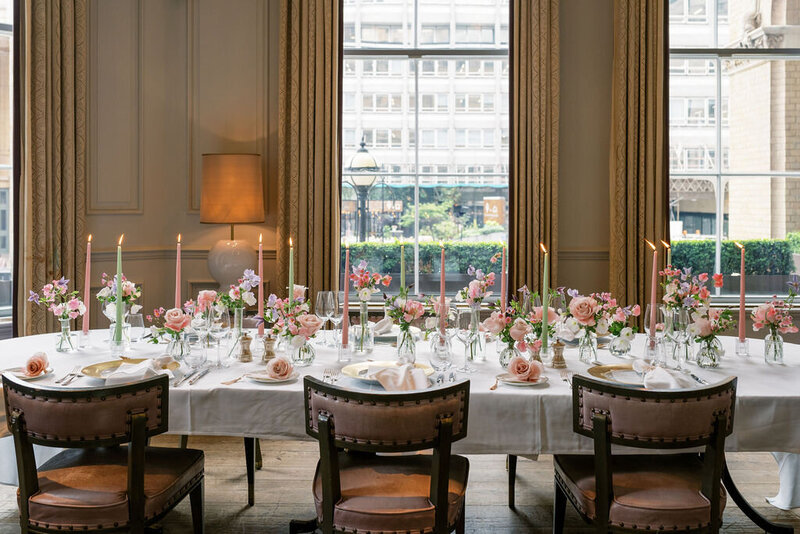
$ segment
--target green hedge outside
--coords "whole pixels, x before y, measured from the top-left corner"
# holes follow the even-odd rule
[[[788,275],[794,271],[794,265],[790,240],[774,240],[763,239],[739,241],[746,247],[746,260],[745,269],[747,275]],[[672,264],[676,267],[682,268],[689,267],[696,273],[704,272],[711,273],[715,272],[715,240],[705,240],[699,241],[687,240],[672,243]],[[721,261],[722,273],[738,273],[740,269],[740,250],[733,241],[723,241],[721,248]]]
[[[499,273],[500,269],[499,263],[492,264],[490,260],[496,253],[501,252],[504,243],[498,241],[488,242],[453,242],[444,242],[446,253],[446,271],[451,272],[459,272],[464,273],[470,265],[480,269],[487,273],[492,272]],[[369,270],[384,273],[396,273],[400,271],[400,243],[362,243],[350,244],[350,257],[352,265],[357,265],[362,259],[367,261]],[[420,273],[430,273],[439,272],[441,248],[438,242],[419,243]],[[414,248],[412,242],[406,242],[404,254],[408,272],[411,272],[414,260]],[[343,266],[345,249],[342,245],[342,257],[341,261]]]

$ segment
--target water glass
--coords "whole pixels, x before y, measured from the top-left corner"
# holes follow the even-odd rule
[[[469,365],[470,347],[473,340],[473,333],[471,327],[471,312],[469,309],[459,310],[456,320],[457,322],[456,335],[458,338],[464,345],[464,365],[456,370],[463,373],[472,373],[478,370]]]
[[[223,339],[227,337],[231,329],[232,325],[230,315],[227,308],[212,308],[209,312],[207,327],[208,335],[217,343],[217,367],[228,367],[230,363],[227,358],[222,359],[221,352],[221,347]]]
[[[686,308],[682,308],[673,312],[672,317],[672,323],[674,330],[675,343],[673,350],[673,358],[675,361],[675,370],[682,370],[688,358],[689,344],[689,337],[688,329],[690,322],[690,312]]]
[[[333,313],[333,303],[332,299],[333,291],[318,291],[316,295],[315,314],[322,322],[321,330],[324,331],[325,325],[328,321]],[[327,332],[324,332],[324,341],[327,344],[328,337]]]
[[[129,314],[128,318],[128,322],[130,325],[130,334],[132,342],[136,342],[141,341],[144,336],[146,332],[144,325],[144,319],[142,313],[138,313],[134,314]]]
[[[341,342],[340,337],[340,326],[344,317],[343,310],[343,292],[331,292],[331,305],[332,311],[329,318],[334,327],[333,346],[336,347],[340,346]]]

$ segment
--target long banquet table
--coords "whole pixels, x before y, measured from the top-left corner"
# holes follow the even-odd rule
[[[494,344],[488,344],[486,361],[471,362],[478,371],[468,375],[457,374],[458,379],[468,378],[471,382],[468,437],[454,447],[457,452],[470,454],[491,453],[530,455],[545,453],[592,453],[592,440],[572,433],[571,388],[562,378],[558,369],[546,368],[549,384],[535,387],[514,387],[501,384],[494,392],[490,388],[501,369]],[[236,436],[284,440],[305,439],[303,407],[302,380],[280,385],[267,385],[244,380],[229,386],[220,383],[264,367],[262,362],[248,363],[233,362],[229,368],[214,369],[195,384],[170,388],[169,431],[174,434]],[[733,435],[725,442],[728,451],[774,451],[800,454],[800,345],[786,344],[784,365],[767,365],[762,357],[763,341],[750,339],[750,358],[736,357],[734,351],[734,338],[727,337],[722,340],[727,353],[717,369],[702,369],[690,364],[695,374],[713,383],[731,375],[739,376]],[[28,357],[38,350],[47,352],[55,373],[32,383],[54,387],[54,381],[74,368],[111,359],[106,343],[108,330],[91,331],[90,346],[72,353],[57,353],[54,349],[54,333],[0,341],[0,369],[23,365]],[[321,378],[324,369],[341,367],[334,349],[317,345],[315,362],[299,371]],[[16,483],[13,449],[10,437],[0,439],[0,483]],[[166,346],[140,342],[134,344],[128,355],[132,357],[150,357],[162,354]],[[589,366],[579,361],[576,348],[566,348],[565,357],[570,372],[585,374]],[[374,360],[394,359],[394,348],[379,345],[369,357]],[[70,384],[71,389],[101,386],[101,381],[83,376]],[[382,389],[342,376],[338,384],[343,387]],[[623,363],[605,350],[598,350],[598,359],[604,363]],[[643,354],[644,336],[639,334],[633,344],[632,355]],[[428,345],[420,341],[418,345],[418,361],[427,361]],[[461,364],[463,351],[456,346],[453,369]],[[782,480],[795,478],[782,473]],[[212,360],[216,352],[210,349],[209,355]],[[798,462],[783,462],[794,466]]]

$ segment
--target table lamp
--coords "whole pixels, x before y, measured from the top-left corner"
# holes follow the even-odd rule
[[[257,154],[202,154],[201,223],[230,225],[230,240],[219,240],[209,252],[208,261],[209,272],[220,285],[220,289],[225,291],[240,278],[245,269],[255,269],[257,257],[254,247],[243,239],[235,240],[234,225],[265,222],[261,165],[261,156]]]

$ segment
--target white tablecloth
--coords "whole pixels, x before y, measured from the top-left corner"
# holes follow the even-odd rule
[[[572,433],[571,388],[561,379],[559,370],[547,368],[545,373],[550,379],[546,386],[524,388],[501,385],[493,392],[489,389],[501,369],[493,343],[488,345],[486,362],[471,362],[478,372],[458,377],[471,379],[471,392],[468,436],[454,447],[460,453],[509,453],[521,455],[548,453],[592,453],[592,440]],[[172,388],[170,392],[169,428],[171,433],[257,437],[269,439],[305,439],[303,408],[302,380],[282,385],[265,385],[244,380],[226,387],[221,382],[264,367],[258,362],[245,364],[234,362],[230,368],[213,370],[194,385]],[[800,346],[786,344],[785,363],[781,367],[764,363],[761,340],[750,340],[751,357],[745,359],[734,355],[734,338],[722,338],[727,353],[718,369],[708,370],[689,364],[695,374],[713,383],[732,375],[739,376],[734,433],[725,443],[729,451],[773,451],[800,454]],[[55,370],[53,374],[34,383],[48,385],[77,365],[84,365],[112,359],[103,340],[109,335],[107,329],[91,333],[92,347],[72,353],[57,353],[54,349],[54,334],[13,339],[0,342],[0,369],[23,365],[28,356],[39,350],[46,351]],[[316,346],[317,358],[311,366],[301,369],[301,373],[321,377],[324,368],[339,367],[334,349]],[[12,482],[16,479],[11,438],[0,439],[0,481]],[[166,346],[136,342],[130,353],[131,358],[160,355]],[[589,366],[578,361],[576,348],[568,348],[565,352],[569,372],[584,373]],[[370,357],[376,360],[394,358],[394,348],[381,345]],[[102,386],[102,382],[89,378],[79,378],[70,387]],[[642,355],[645,336],[639,335],[633,345],[632,355]],[[603,363],[625,362],[600,349],[598,356]],[[369,387],[358,381],[342,377],[338,385],[345,387]],[[419,342],[418,361],[427,361],[428,344]],[[456,350],[454,368],[461,363],[463,351]]]

